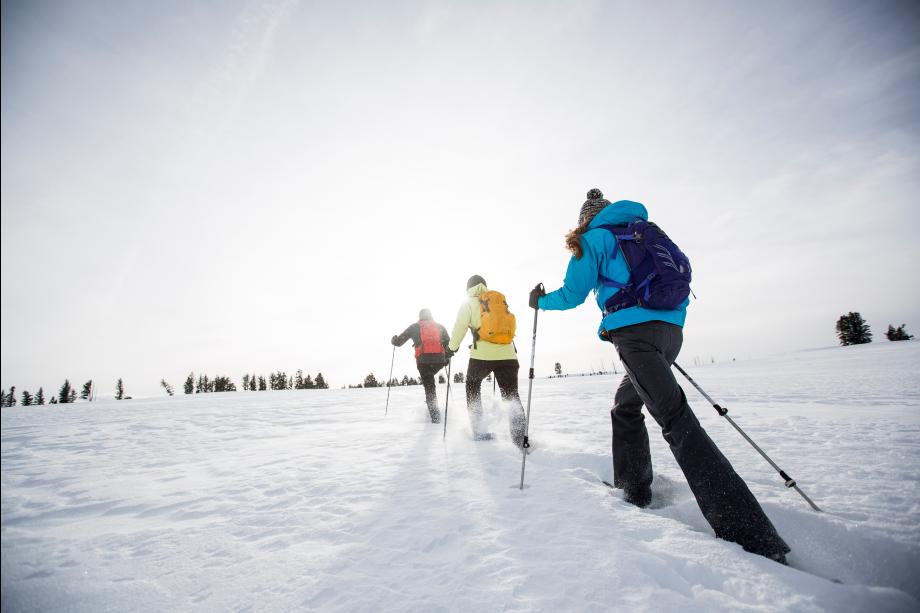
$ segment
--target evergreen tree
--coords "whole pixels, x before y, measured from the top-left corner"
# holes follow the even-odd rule
[[[161,379],[160,385],[162,386],[169,396],[173,396],[174,395],[174,391],[171,385],[163,379]]]
[[[250,391],[257,391],[257,382],[256,375],[253,373],[250,377],[250,385],[249,387]]]
[[[454,374],[453,381],[455,383],[463,383],[464,381],[464,376],[463,372],[458,372]]]
[[[890,324],[886,333],[886,338],[890,341],[896,341],[909,340],[913,338],[913,335],[909,335],[906,330],[906,324],[902,324],[897,328],[895,328]]]
[[[438,383],[441,384],[445,383],[446,381],[444,374],[443,373],[438,375]]]
[[[6,391],[4,388],[2,391],[2,395],[0,395],[0,407],[6,407],[7,405],[7,396]]]
[[[408,375],[404,375],[400,382],[400,386],[406,386],[410,385],[410,381]]]
[[[264,376],[259,376],[258,381],[258,390],[261,391],[266,391],[267,388],[266,383]]]
[[[311,375],[307,374],[303,381],[303,389],[312,389],[316,387],[316,385],[311,376]]]
[[[39,405],[45,405],[45,399],[42,386],[35,395],[34,404]]]
[[[6,403],[5,401],[4,406],[8,407],[12,407],[16,405],[17,401],[15,397],[15,393],[16,387],[11,385],[10,391],[6,398]]]
[[[195,387],[195,394],[201,393],[205,392],[204,379],[203,375],[199,375]]]
[[[184,394],[192,394],[194,391],[194,376],[193,372],[190,372],[185,382],[184,387]]]
[[[562,372],[562,367],[560,362],[556,362],[554,368],[557,376],[561,376]]]
[[[70,393],[69,399],[69,403],[74,403],[76,399],[77,395],[75,388],[71,388]]]
[[[243,375],[242,382],[242,389],[245,391],[249,389],[249,375],[248,373]]]
[[[64,383],[60,389],[58,395],[58,399],[59,403],[68,403],[71,395],[72,388],[68,380],[66,378]]]
[[[84,385],[81,392],[80,396],[82,400],[90,400],[91,398],[92,388],[93,384],[92,380],[88,380]]]
[[[33,403],[33,397],[26,389],[22,393],[21,406],[31,406]]]
[[[845,346],[849,345],[870,343],[872,340],[872,334],[869,326],[858,312],[851,312],[846,315],[841,316],[836,323],[837,336],[841,344]]]
[[[380,387],[380,385],[373,373],[371,373],[365,377],[364,384],[364,388]]]
[[[123,379],[119,378],[116,385],[116,390],[115,399],[120,400],[124,399],[125,395],[124,390]]]
[[[58,400],[57,397],[52,396],[49,404],[58,404]]]
[[[299,390],[306,389],[302,370],[298,369],[294,378],[294,388]]]
[[[318,373],[313,386],[317,389],[328,389],[328,385],[323,376],[322,373]]]
[[[237,391],[235,384],[232,381],[230,377],[224,376],[216,376],[211,383],[214,392],[226,392]]]

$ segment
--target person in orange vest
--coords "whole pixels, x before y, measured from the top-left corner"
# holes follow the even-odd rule
[[[421,381],[424,387],[426,402],[432,423],[440,423],[441,418],[438,406],[434,375],[447,364],[448,359],[445,350],[449,342],[449,336],[445,328],[433,320],[430,309],[422,309],[419,313],[419,321],[410,325],[401,334],[392,336],[391,343],[396,347],[402,346],[406,341],[411,339],[415,352],[416,361]]]

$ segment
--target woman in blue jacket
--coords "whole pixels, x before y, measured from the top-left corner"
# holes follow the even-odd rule
[[[624,500],[641,507],[648,506],[652,497],[651,486],[653,478],[648,435],[641,409],[644,404],[659,426],[687,480],[703,514],[719,538],[739,543],[744,549],[783,563],[789,549],[747,486],[698,422],[671,370],[682,345],[682,333],[688,300],[671,310],[659,310],[630,306],[608,313],[608,299],[621,290],[615,285],[628,283],[630,274],[623,256],[615,257],[616,240],[613,233],[601,226],[616,226],[649,219],[646,209],[641,203],[623,200],[611,204],[598,189],[591,189],[580,211],[577,228],[566,236],[566,245],[572,253],[562,288],[544,295],[539,285],[531,292],[530,307],[548,310],[565,310],[580,306],[593,289],[603,316],[598,332],[600,339],[613,343],[627,372],[617,389],[611,414],[614,485],[624,490]]]

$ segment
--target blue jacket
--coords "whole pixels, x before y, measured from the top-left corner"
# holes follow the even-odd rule
[[[570,259],[562,287],[539,298],[539,308],[546,310],[565,310],[577,307],[584,302],[590,291],[594,290],[599,308],[604,311],[606,301],[619,289],[600,284],[599,273],[617,282],[626,283],[629,278],[629,272],[623,256],[612,258],[616,242],[611,232],[597,226],[604,225],[622,225],[639,220],[648,220],[647,209],[640,203],[622,199],[607,206],[595,216],[581,237],[583,257]],[[650,321],[663,321],[683,327],[689,298],[677,310],[650,310],[638,306],[621,309],[604,317],[598,331],[599,336],[606,330],[611,330]]]

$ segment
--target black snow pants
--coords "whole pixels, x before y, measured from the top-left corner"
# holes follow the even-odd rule
[[[689,406],[686,398],[671,369],[682,346],[682,328],[663,322],[649,322],[609,331],[608,338],[612,341],[627,372],[616,392],[614,406],[611,412],[614,485],[625,490],[626,499],[643,506],[651,499],[652,469],[648,435],[641,410],[643,403],[662,430],[662,434],[684,474],[702,512],[718,537],[741,545],[745,550],[766,556],[785,554],[789,549],[747,486],[702,427]]]
[[[469,361],[466,380],[466,390],[467,404],[471,426],[474,437],[483,433],[481,429],[483,412],[481,398],[481,383],[491,372],[496,379],[502,400],[509,404],[509,425],[512,441],[519,447],[523,444],[525,421],[524,412],[518,389],[518,380],[519,364],[516,359],[500,360],[483,360],[471,358]]]
[[[432,364],[421,363],[417,362],[417,366],[422,384],[425,392],[426,403],[432,423],[440,423],[441,418],[437,400],[435,377],[438,371],[442,369],[443,365],[438,363]]]

